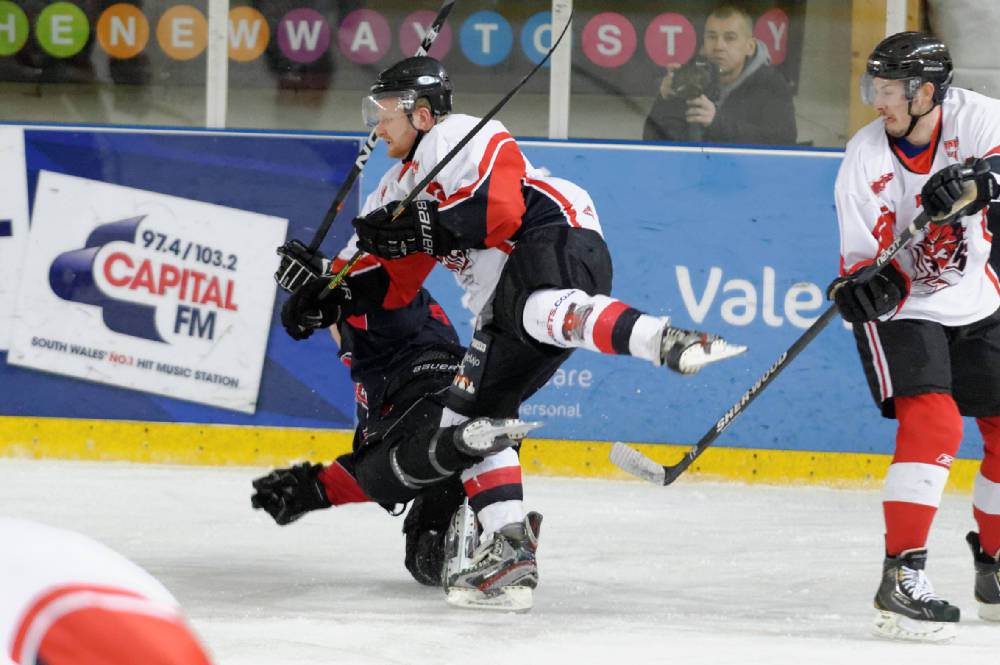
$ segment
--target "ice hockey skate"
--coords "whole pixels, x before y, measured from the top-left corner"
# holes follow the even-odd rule
[[[461,608],[524,612],[531,609],[533,602],[532,590],[537,586],[538,580],[536,553],[542,515],[536,512],[529,512],[523,521],[506,525],[477,547],[465,561],[460,561],[464,552],[458,551],[459,558],[446,564],[444,585],[448,603]],[[461,544],[470,542],[466,539],[455,541]]]
[[[973,552],[975,571],[974,596],[979,603],[978,615],[982,619],[988,621],[1000,621],[1000,562],[997,558],[988,554],[982,549],[979,539],[979,534],[975,532],[968,532],[966,540]]]
[[[478,457],[484,457],[515,445],[531,431],[542,424],[538,421],[528,422],[515,418],[496,419],[483,417],[472,420],[455,427],[452,435],[456,449],[465,454]]]
[[[673,328],[668,324],[664,327],[660,343],[660,364],[682,374],[689,375],[697,372],[706,365],[737,356],[747,351],[747,346],[731,344],[718,336],[692,330]]]
[[[882,580],[874,599],[874,604],[878,614],[873,625],[873,632],[876,636],[891,639],[942,643],[950,641],[956,636],[956,625],[960,617],[960,610],[935,594],[931,584],[924,572],[927,556],[926,548],[905,550],[896,557],[886,557],[884,561]]]
[[[477,518],[466,499],[453,516],[446,532],[443,544],[444,562],[441,572],[440,585],[447,590],[447,581],[452,576],[468,566],[480,542],[479,536],[480,528]]]

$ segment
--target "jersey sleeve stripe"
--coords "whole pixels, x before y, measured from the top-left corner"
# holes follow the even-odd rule
[[[387,309],[396,309],[405,305],[412,301],[421,288],[424,280],[436,264],[435,258],[423,253],[410,255],[400,259],[389,260],[377,259],[389,275],[390,279],[387,293],[383,301],[383,306]]]
[[[525,164],[523,156],[515,142],[511,141],[500,145],[489,184],[487,196],[487,232],[485,243],[487,247],[497,246],[514,235],[521,226],[526,207],[522,190],[522,180],[525,175]]]
[[[546,195],[558,204],[570,225],[578,228],[581,226],[577,220],[576,215],[576,210],[568,200],[556,189],[546,182],[539,180],[527,178],[526,183],[530,186]]]
[[[476,181],[447,196],[439,207],[443,222],[446,217],[454,228],[464,229],[463,247],[495,247],[515,234],[520,227],[526,209],[522,187],[522,182],[526,172],[526,163],[515,140],[507,132],[498,132],[490,140],[478,166]]]
[[[491,138],[478,167],[478,176],[476,181],[460,189],[446,198],[439,208],[443,210],[458,203],[463,200],[469,198],[483,182],[493,169],[494,163],[500,153],[500,149],[506,142],[514,142],[513,138],[509,133],[499,132]]]

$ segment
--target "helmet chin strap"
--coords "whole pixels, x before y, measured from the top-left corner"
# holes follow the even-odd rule
[[[932,104],[929,110],[920,114],[914,114],[912,108],[913,101],[912,99],[908,101],[908,113],[911,118],[909,125],[903,138],[909,140],[909,137],[919,120],[932,112],[936,108],[937,104],[932,103]]]
[[[426,133],[426,130],[421,130],[414,125],[412,113],[406,115],[410,124],[416,131],[417,133],[412,146],[411,149],[403,161],[412,161],[414,155],[421,140]],[[438,122],[441,116],[435,114],[434,119],[434,125]]]
[[[421,140],[426,133],[424,130],[420,130],[415,127],[417,133],[410,150],[406,156],[402,161],[407,162],[412,161],[418,146]],[[410,123],[412,127],[412,117],[408,116],[410,119]]]

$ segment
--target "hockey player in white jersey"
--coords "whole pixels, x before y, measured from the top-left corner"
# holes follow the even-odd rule
[[[746,350],[712,335],[669,327],[667,318],[651,316],[610,297],[612,268],[594,203],[582,188],[533,168],[503,124],[489,120],[395,219],[392,211],[481,119],[452,113],[452,85],[441,63],[427,56],[405,59],[380,73],[362,107],[365,120],[386,143],[388,156],[401,160],[385,174],[354,222],[359,247],[377,258],[392,279],[390,298],[409,299],[438,260],[452,272],[465,293],[463,303],[477,318],[475,333],[446,399],[440,427],[452,426],[476,417],[517,418],[519,406],[551,377],[575,348],[639,357],[687,375]],[[450,602],[465,606],[510,607],[503,599],[514,593],[528,598],[538,579],[535,555],[539,514],[525,514],[519,460],[514,447],[498,450],[462,474],[468,499],[482,527],[482,543],[465,569],[453,572],[445,581]]]
[[[83,534],[22,519],[0,516],[0,639],[3,645],[0,663],[34,665],[211,665],[209,657],[187,624],[176,598],[158,581],[132,561]]]
[[[834,186],[840,233],[841,275],[828,290],[845,320],[852,323],[866,377],[883,415],[898,421],[894,455],[884,483],[885,556],[881,583],[875,596],[877,636],[945,642],[954,636],[960,609],[935,594],[925,572],[928,533],[962,437],[963,415],[975,417],[984,441],[984,456],[974,485],[973,510],[979,530],[966,536],[974,557],[974,589],[983,619],[1000,620],[1000,351],[1000,281],[989,263],[992,235],[988,232],[985,208],[998,194],[994,173],[1000,170],[1000,101],[950,85],[953,67],[946,45],[927,34],[908,32],[889,36],[872,51],[862,83],[862,98],[881,115],[851,138]],[[932,218],[950,211],[971,183],[978,197],[952,223],[932,226],[868,282],[855,278],[922,210]]]

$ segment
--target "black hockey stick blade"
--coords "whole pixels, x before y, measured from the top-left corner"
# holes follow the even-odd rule
[[[612,463],[628,473],[657,484],[668,485],[674,482],[729,426],[736,418],[839,313],[835,305],[831,305],[764,373],[688,452],[675,465],[661,465],[637,450],[621,442],[613,444],[609,458]],[[875,259],[858,278],[869,278],[888,263],[919,233],[930,223],[941,225],[949,223],[961,214],[965,206],[976,200],[977,190],[975,183],[967,182],[962,196],[947,214],[932,219],[923,211]]]
[[[571,12],[560,34],[542,59],[463,137],[428,173],[400,202],[393,212],[393,220],[402,212],[406,204],[426,188],[433,179],[458,153],[504,106],[544,64],[549,58],[562,40],[572,23],[573,13]],[[334,277],[329,286],[330,290],[334,289],[357,262],[365,253],[358,249]]]
[[[310,256],[315,254],[365,166],[369,160],[377,141],[374,127],[362,144],[356,160],[341,185],[308,246],[305,255]],[[275,280],[280,287],[289,292],[293,291],[312,276],[307,266],[303,266],[294,251],[284,251],[288,245],[296,243],[301,244],[293,240],[278,249],[278,253],[283,257],[278,270],[275,274]],[[445,0],[438,13],[426,32],[415,55],[425,55],[430,49],[443,26],[454,5],[457,0]]]

